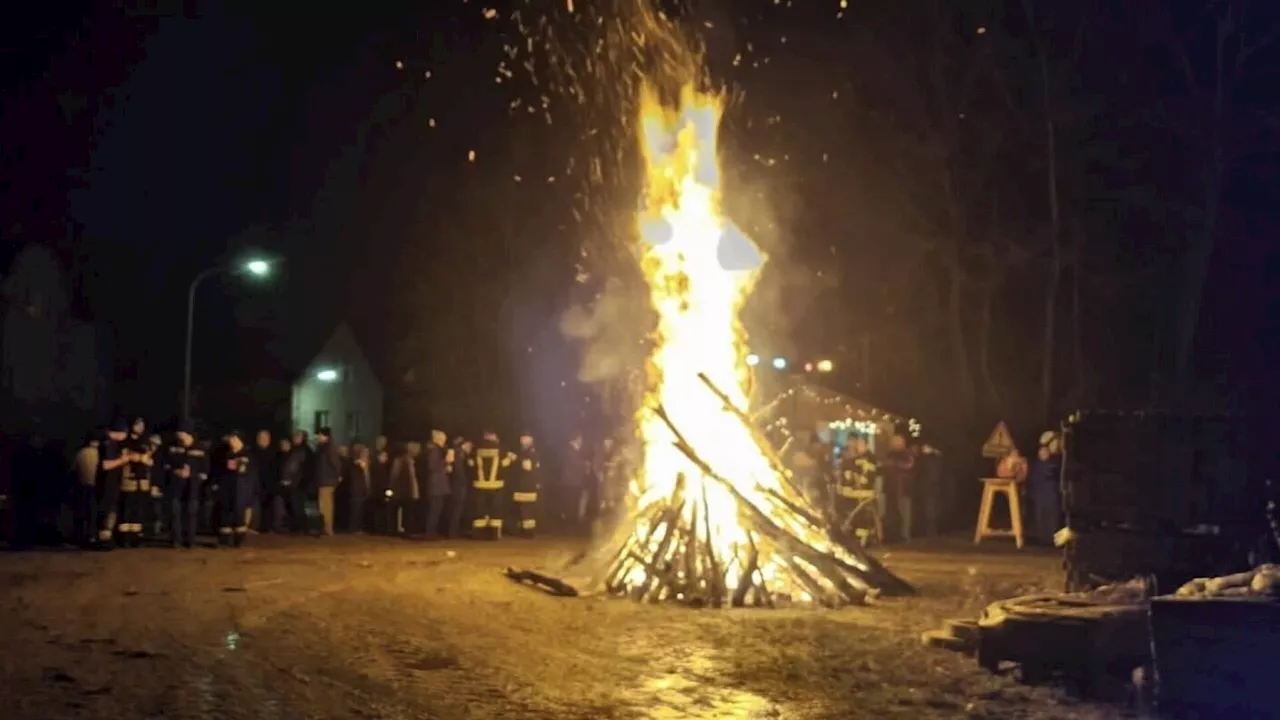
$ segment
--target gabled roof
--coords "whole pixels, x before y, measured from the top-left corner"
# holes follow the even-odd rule
[[[306,378],[318,361],[324,358],[343,357],[356,359],[363,363],[374,377],[381,381],[376,370],[351,329],[346,323],[339,323],[318,351],[313,354],[307,361],[305,366],[298,372],[295,382]]]
[[[806,410],[834,419],[849,418],[855,420],[867,420],[875,422],[908,422],[907,417],[888,411],[856,398],[835,391],[813,382],[805,382],[788,389],[752,415],[758,418],[768,419],[791,412],[790,404],[793,398],[804,404]]]

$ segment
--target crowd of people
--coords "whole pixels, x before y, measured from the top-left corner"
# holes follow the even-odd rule
[[[787,458],[799,485],[814,505],[824,510],[833,529],[856,535],[862,543],[908,541],[918,537],[935,537],[940,533],[943,510],[951,503],[953,487],[945,475],[940,451],[915,437],[909,441],[904,433],[891,436],[885,452],[873,453],[867,438],[854,435],[838,450],[815,438],[802,442],[793,441]],[[1029,518],[1034,538],[1049,545],[1062,522],[1058,475],[1061,467],[1061,447],[1056,432],[1042,434],[1036,458],[1030,464],[1014,449],[997,464],[997,476],[1017,481],[1023,493],[1030,496],[1033,515]]]
[[[341,445],[327,428],[320,428],[312,439],[304,430],[277,439],[267,430],[258,430],[251,439],[234,430],[216,439],[198,439],[191,423],[178,423],[168,438],[149,433],[146,422],[138,417],[131,422],[121,420],[87,437],[72,461],[69,505],[73,540],[83,545],[106,549],[164,542],[176,547],[194,547],[198,531],[216,535],[218,546],[241,547],[256,533],[290,533],[331,536],[340,531],[414,536],[426,540],[463,537],[497,540],[506,534],[533,538],[544,516],[543,467],[532,433],[521,433],[515,447],[502,446],[496,433],[485,431],[478,442],[433,430],[427,440],[392,444],[381,435],[369,445],[357,439]],[[554,518],[585,528],[616,504],[616,494],[603,490],[618,465],[612,439],[591,452],[577,436],[570,442],[557,495],[551,499]]]
[[[799,485],[814,505],[826,512],[832,528],[856,534],[862,542],[910,541],[915,535],[936,536],[939,532],[939,502],[945,492],[940,454],[931,446],[921,442],[908,443],[905,435],[891,436],[886,452],[874,453],[866,437],[853,435],[838,451],[816,439],[795,448],[789,455],[794,475],[800,479]],[[913,500],[918,497],[921,501],[918,506]]]

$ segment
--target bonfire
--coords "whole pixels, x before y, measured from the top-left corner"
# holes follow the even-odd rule
[[[637,221],[643,244],[639,257],[658,322],[648,363],[646,399],[636,419],[642,446],[642,467],[630,486],[634,517],[607,547],[603,583],[608,592],[637,599],[714,606],[768,605],[788,601],[834,606],[862,603],[877,592],[904,593],[911,589],[856,546],[832,538],[819,511],[806,500],[747,413],[747,339],[738,315],[757,279],[765,257],[728,221],[723,211],[716,137],[723,109],[723,97],[686,85],[675,105],[664,104],[657,92],[646,86],[641,95],[641,138],[646,177]]]

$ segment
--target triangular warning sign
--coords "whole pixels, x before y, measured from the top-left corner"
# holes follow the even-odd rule
[[[1009,431],[1005,423],[1001,421],[997,425],[982,447],[983,456],[989,458],[1001,458],[1016,449]]]

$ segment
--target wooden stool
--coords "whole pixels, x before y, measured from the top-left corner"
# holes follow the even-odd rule
[[[1013,537],[1017,548],[1022,549],[1024,539],[1018,483],[1014,479],[996,478],[981,478],[984,485],[983,493],[974,540],[975,545],[980,544],[982,539],[992,537]],[[990,528],[993,501],[997,494],[1004,494],[1007,498],[1010,510],[1012,528],[1008,530]]]

